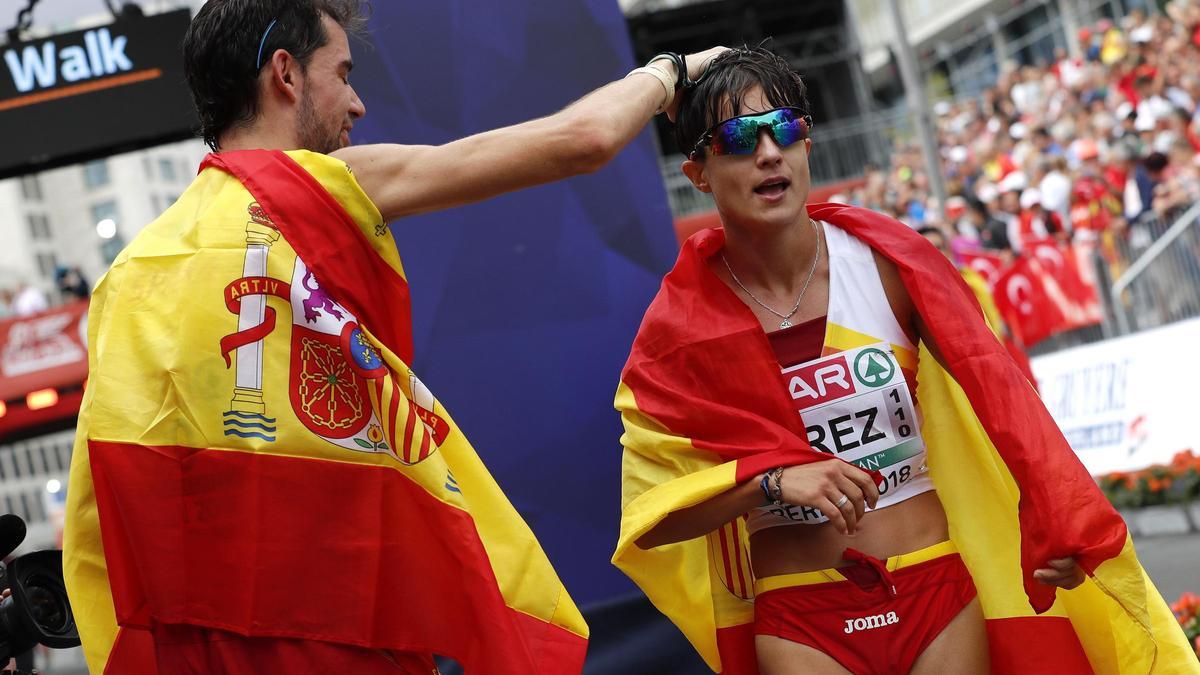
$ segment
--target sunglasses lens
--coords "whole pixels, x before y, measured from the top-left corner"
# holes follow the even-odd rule
[[[784,108],[761,114],[736,117],[720,123],[711,131],[710,152],[714,155],[743,155],[753,153],[756,149],[760,132],[763,127],[768,128],[779,147],[787,147],[807,137],[808,129],[807,123],[795,110]]]
[[[773,119],[771,127],[774,139],[780,147],[787,147],[807,137],[808,133],[808,127],[804,119],[795,115],[791,110],[778,111],[782,114]]]
[[[721,124],[714,136],[714,154],[751,154],[756,147],[760,121],[756,118],[734,118]],[[720,149],[716,148],[719,143]]]

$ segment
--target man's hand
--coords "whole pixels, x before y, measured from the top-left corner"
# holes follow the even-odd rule
[[[694,81],[699,80],[713,58],[729,49],[720,45],[701,52],[686,55],[684,58],[687,65],[688,78]],[[670,121],[675,122],[682,91],[678,91],[675,96],[670,106],[664,111]],[[676,70],[672,64],[671,71]]]
[[[1083,571],[1077,564],[1074,559],[1069,558],[1053,559],[1046,562],[1050,567],[1038,569],[1034,573],[1034,578],[1044,584],[1069,590],[1077,587],[1084,581],[1085,575]]]

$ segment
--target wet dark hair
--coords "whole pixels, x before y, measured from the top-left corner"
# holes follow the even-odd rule
[[[209,0],[201,8],[189,26],[182,45],[185,73],[199,117],[199,132],[208,146],[217,151],[219,137],[228,130],[249,123],[258,114],[258,77],[262,67],[276,49],[284,49],[298,61],[302,69],[306,68],[312,54],[327,43],[329,38],[321,22],[322,15],[328,16],[349,34],[358,35],[364,29],[369,6],[360,0]],[[261,46],[263,64],[256,64]]]
[[[674,132],[676,143],[684,154],[690,153],[701,136],[714,125],[730,116],[726,111],[731,110],[737,115],[745,95],[756,86],[760,86],[772,107],[795,107],[801,109],[806,116],[811,114],[806,85],[786,60],[761,46],[746,46],[725,52],[712,60],[695,88],[682,91]]]

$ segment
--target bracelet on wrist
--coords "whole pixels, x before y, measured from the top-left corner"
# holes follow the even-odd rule
[[[773,502],[776,506],[780,506],[784,505],[782,497],[782,476],[784,471],[784,467],[776,467],[771,473],[771,487]]]
[[[647,63],[647,66],[658,60],[670,60],[674,65],[676,69],[676,75],[674,85],[676,91],[686,87],[691,82],[688,76],[688,72],[685,57],[676,52],[662,52],[651,58]]]
[[[764,505],[771,505],[775,503],[770,488],[770,479],[771,473],[769,472],[764,473],[759,483],[759,486],[765,498]]]
[[[662,112],[668,108],[673,100],[675,93],[672,87],[670,75],[660,68],[647,66],[642,66],[631,71],[625,76],[628,77],[640,73],[653,76],[662,85],[664,92],[664,99],[657,109],[656,114]]]

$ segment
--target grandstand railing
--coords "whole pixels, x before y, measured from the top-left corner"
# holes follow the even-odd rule
[[[1032,357],[1166,325],[1200,316],[1200,226],[1200,203],[1163,216],[1149,214],[1135,220],[1125,233],[1116,235],[1110,243],[1096,249],[1095,262],[1104,314],[1104,323],[1056,334],[1028,349]]]
[[[681,153],[660,158],[660,168],[668,198],[671,212],[675,218],[679,218],[713,210],[715,205],[710,194],[702,192],[695,188],[680,167],[685,158]]]
[[[1131,262],[1110,286],[1109,300],[1117,334],[1125,334],[1170,323],[1200,315],[1200,230],[1196,226],[1200,219],[1200,202],[1168,221],[1157,217],[1144,218],[1134,223],[1121,246]]]

